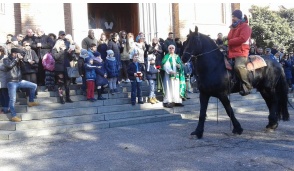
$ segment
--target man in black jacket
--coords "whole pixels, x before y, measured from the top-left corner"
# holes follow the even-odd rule
[[[35,92],[38,86],[34,83],[27,81],[21,79],[22,77],[20,66],[22,62],[23,56],[23,51],[17,48],[11,48],[11,53],[7,58],[3,59],[3,63],[8,73],[7,74],[7,84],[10,101],[9,100],[9,105],[11,113],[11,117],[12,115],[11,121],[16,122],[20,122],[21,120],[20,118],[16,116],[15,108],[14,107],[16,99],[16,92],[18,88],[26,88],[30,89],[30,93],[28,105],[30,107],[40,105],[36,102],[34,102]]]
[[[38,27],[37,32],[35,35],[35,39],[33,43],[33,46],[36,47],[36,53],[39,59],[37,77],[37,84],[41,86],[44,86],[45,84],[45,71],[43,67],[42,62],[43,57],[46,53],[50,52],[53,46],[54,46],[54,42],[49,36],[45,35],[44,31],[40,28],[39,29]]]

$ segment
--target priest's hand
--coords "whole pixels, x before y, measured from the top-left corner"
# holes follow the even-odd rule
[[[170,71],[169,74],[176,74],[176,72],[174,71]]]

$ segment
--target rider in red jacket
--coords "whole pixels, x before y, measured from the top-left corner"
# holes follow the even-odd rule
[[[232,14],[232,19],[233,23],[230,27],[231,29],[228,35],[228,44],[229,52],[228,57],[231,58],[235,58],[235,64],[234,69],[237,74],[238,75],[242,82],[242,89],[240,92],[241,95],[244,96],[249,94],[252,87],[249,81],[248,76],[248,70],[246,69],[246,65],[249,52],[249,42],[252,31],[248,24],[248,22],[247,17],[243,18],[242,17],[242,11],[238,10],[235,10]]]

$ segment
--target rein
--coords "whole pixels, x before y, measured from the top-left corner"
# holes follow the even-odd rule
[[[196,57],[194,58],[196,58],[203,55],[208,54],[219,49],[218,47],[210,51],[199,54],[195,56],[188,52],[183,52],[190,55],[191,55],[188,61],[186,62],[190,62],[192,58]]]

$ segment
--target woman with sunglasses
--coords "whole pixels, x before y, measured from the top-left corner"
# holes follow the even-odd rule
[[[164,69],[165,73],[163,80],[164,93],[163,106],[169,108],[171,108],[175,106],[184,106],[182,103],[182,98],[185,98],[186,87],[184,71],[184,67],[180,58],[175,52],[175,46],[173,45],[169,45],[168,48],[168,52],[164,57],[162,61],[163,71]]]

